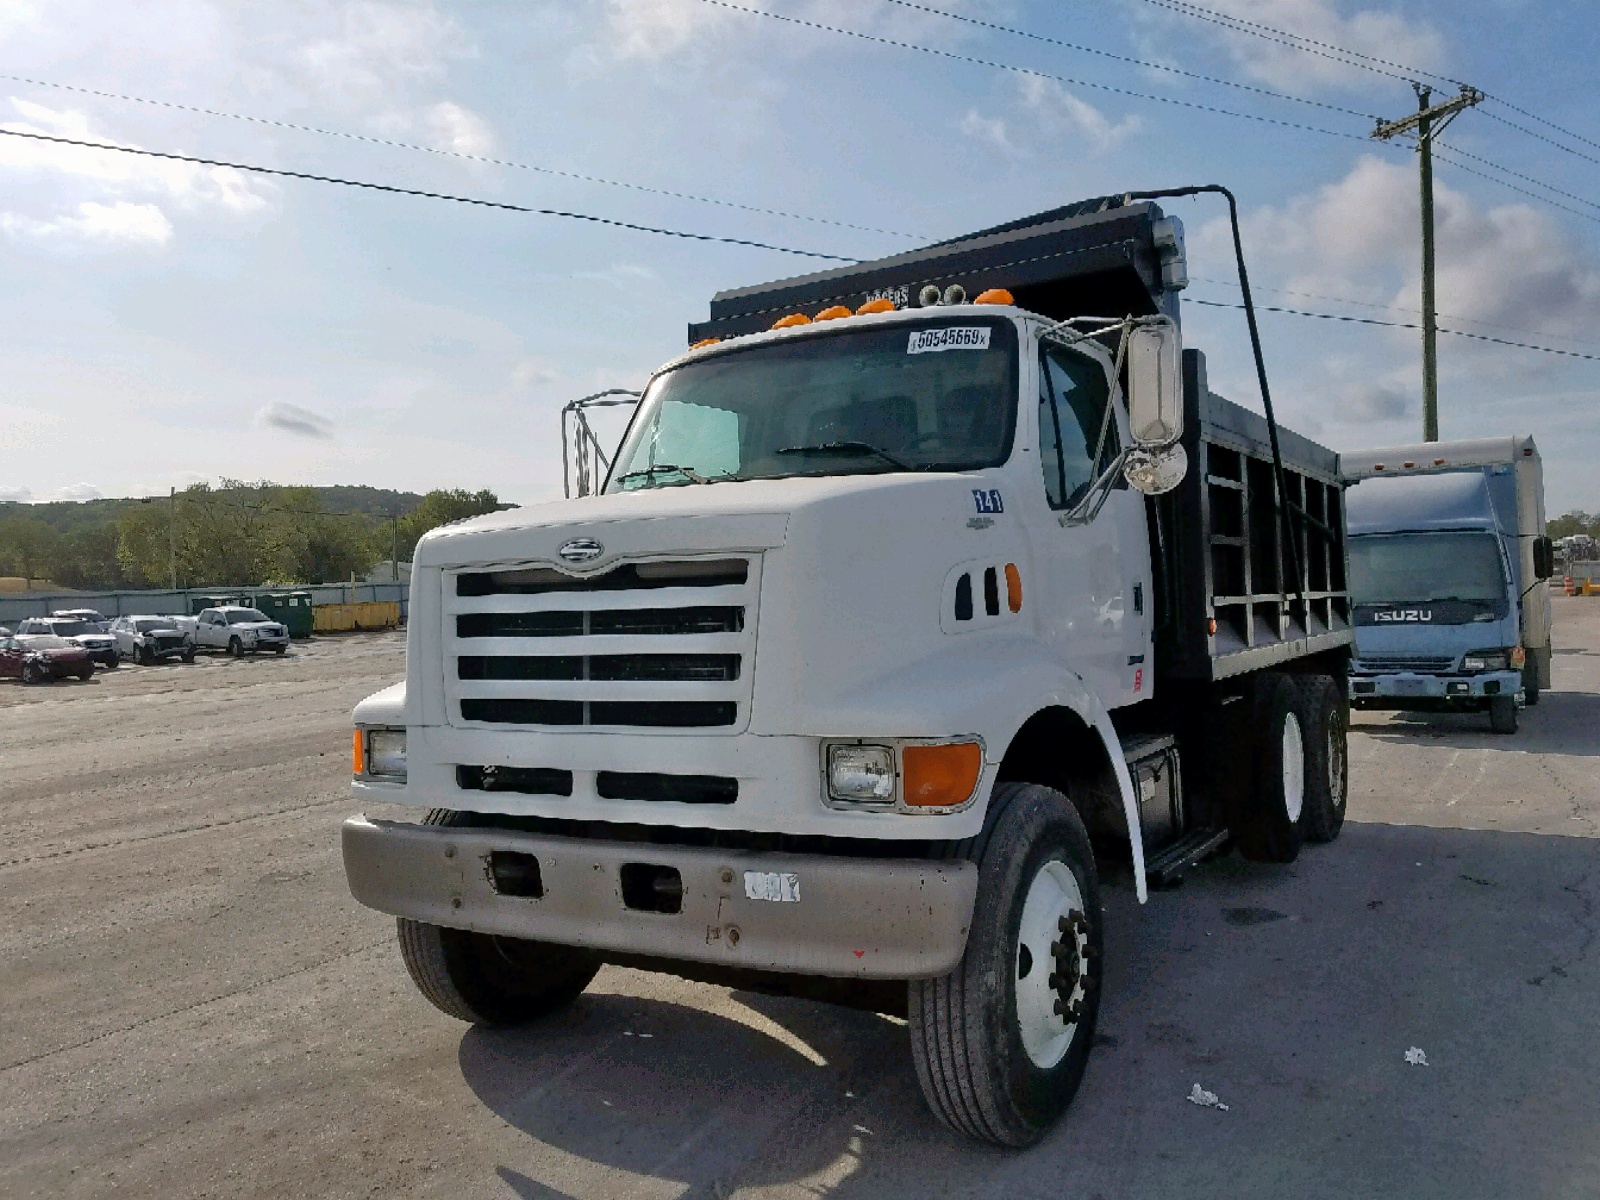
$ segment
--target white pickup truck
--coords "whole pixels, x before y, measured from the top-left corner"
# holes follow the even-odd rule
[[[1274,424],[1263,372],[1264,417],[1211,393],[1201,354],[1180,347],[1181,229],[1156,206],[1119,197],[1089,202],[895,258],[717,296],[689,351],[654,374],[597,494],[490,515],[431,531],[416,547],[405,680],[356,706],[353,793],[362,804],[413,806],[416,821],[355,817],[343,826],[344,865],[356,900],[397,917],[401,956],[422,994],[445,1013],[490,1026],[530,1022],[576,999],[605,962],[814,996],[818,980],[906,1018],[918,1079],[935,1114],[972,1138],[1018,1147],[1039,1139],[1076,1092],[1090,1052],[1106,963],[1097,849],[1138,895],[1230,843],[1251,859],[1283,863],[1338,834],[1346,810],[1346,673],[1351,641],[1341,480],[1333,452]],[[1271,1022],[1274,997],[1252,996],[1256,1020]]]
[[[290,638],[286,627],[253,608],[230,606],[204,609],[192,619],[179,618],[180,628],[192,629],[195,648],[224,649],[235,658],[245,654],[268,650],[281,655],[288,649]]]

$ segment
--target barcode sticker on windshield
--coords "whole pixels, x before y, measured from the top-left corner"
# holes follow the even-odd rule
[[[991,326],[975,327],[939,327],[913,331],[910,335],[907,354],[952,350],[986,350],[990,346]]]

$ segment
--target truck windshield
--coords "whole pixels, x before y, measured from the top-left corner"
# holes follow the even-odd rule
[[[617,457],[606,491],[788,476],[967,470],[1001,464],[1011,451],[1017,393],[1016,329],[1008,319],[967,318],[807,336],[718,354],[668,371],[653,381]]]
[[[1498,611],[1506,602],[1506,582],[1497,537],[1491,533],[1445,532],[1427,533],[1369,534],[1352,537],[1349,542],[1351,598],[1358,604],[1397,604],[1427,602],[1462,601],[1486,605]]]

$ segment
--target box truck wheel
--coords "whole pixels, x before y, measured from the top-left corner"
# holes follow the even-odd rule
[[[1513,734],[1518,731],[1519,721],[1517,708],[1514,696],[1495,696],[1489,700],[1489,711],[1491,730],[1499,734]]]
[[[1347,737],[1348,724],[1346,691],[1341,681],[1322,675],[1301,676],[1298,683],[1304,695],[1309,718],[1306,792],[1301,824],[1304,839],[1311,842],[1326,843],[1337,837],[1345,818],[1348,786]]]
[[[581,949],[442,927],[401,918],[397,922],[401,956],[414,983],[423,996],[444,1013],[475,1025],[508,1026],[525,1023],[564,1007],[582,993],[599,969],[598,957]],[[475,823],[472,814],[433,809],[423,824],[465,826]]]
[[[1070,1103],[1083,1077],[1097,1019],[1102,968],[1102,918],[1095,865],[1087,834],[1075,808],[1059,791],[1032,784],[1003,782],[994,789],[983,832],[953,850],[979,864],[979,886],[965,952],[956,969],[942,978],[909,982],[909,1022],[915,1067],[928,1105],[945,1124],[975,1139],[1017,1148],[1036,1142]]]
[[[1540,689],[1537,677],[1537,670],[1531,662],[1522,672],[1522,683],[1526,707],[1533,707],[1537,705],[1540,697]]]
[[[1314,778],[1316,767],[1309,749],[1317,731],[1311,716],[1312,706],[1297,680],[1285,674],[1266,673],[1256,679],[1254,785],[1241,808],[1233,831],[1242,856],[1253,861],[1289,863],[1297,857],[1303,841],[1302,821],[1306,800],[1308,778]]]

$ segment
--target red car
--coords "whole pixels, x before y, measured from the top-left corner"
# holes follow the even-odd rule
[[[0,677],[20,677],[25,683],[40,683],[71,675],[87,681],[94,675],[94,665],[88,651],[75,642],[53,635],[27,635],[0,639]]]

